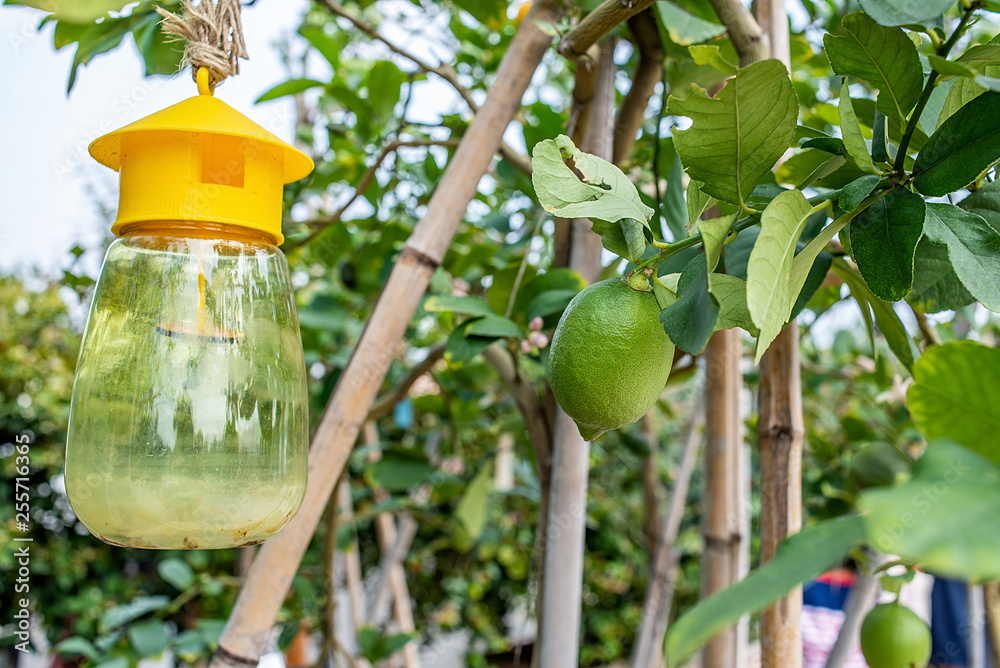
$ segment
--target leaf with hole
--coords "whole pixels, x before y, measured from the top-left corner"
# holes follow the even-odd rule
[[[674,131],[674,145],[689,175],[702,183],[701,189],[709,195],[740,206],[744,205],[756,186],[790,145],[794,137],[798,112],[798,103],[785,66],[777,60],[765,60],[753,64],[739,71],[713,99],[702,90],[692,85],[684,99],[671,96],[668,102],[668,114],[691,117],[693,124],[689,129]]]

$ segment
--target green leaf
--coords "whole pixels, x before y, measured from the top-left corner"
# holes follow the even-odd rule
[[[554,140],[543,140],[534,145],[532,161],[532,182],[540,204],[548,213],[567,218],[591,218],[595,232],[604,236],[605,247],[633,261],[638,259],[645,250],[644,228],[649,229],[649,221],[654,211],[643,203],[634,185],[616,166],[595,156],[579,151],[568,137],[561,135]]]
[[[995,43],[995,38],[988,44],[976,45],[971,47],[955,61],[975,68],[979,68],[983,66],[994,65],[1000,63],[1000,44]]]
[[[141,657],[155,657],[161,655],[166,648],[169,641],[169,636],[164,622],[159,620],[149,620],[130,625],[128,632],[128,637],[133,648]]]
[[[859,504],[866,512],[864,519],[871,546],[884,553],[897,555],[939,575],[977,582],[1000,579],[1000,532],[990,530],[1000,512],[1000,467],[947,439],[930,440],[924,455],[915,464],[912,477],[906,484],[867,491],[860,496]]]
[[[425,481],[430,474],[435,470],[425,456],[412,450],[394,449],[389,449],[382,452],[382,458],[372,464],[369,470],[371,479],[381,487],[391,492],[400,492],[408,490]]]
[[[525,319],[528,323],[536,317],[546,318],[552,316],[560,316],[574,296],[578,293],[578,290],[551,290],[541,294],[530,303],[526,311]]]
[[[444,359],[451,365],[461,366],[469,362],[482,352],[488,346],[496,342],[497,338],[489,337],[466,336],[464,324],[458,326],[449,336],[446,342]]]
[[[980,216],[996,230],[1000,232],[1000,181],[984,182],[982,186],[959,203],[960,208]]]
[[[430,312],[450,312],[480,316],[498,316],[483,299],[472,297],[461,297],[445,295],[436,295],[427,298],[423,306],[424,310]]]
[[[788,190],[774,198],[761,215],[760,233],[750,254],[747,270],[747,302],[754,324],[760,329],[754,362],[758,364],[762,356],[787,321],[797,295],[791,292],[791,268],[797,242],[813,208],[799,190]]]
[[[863,309],[870,307],[879,328],[896,357],[907,369],[911,370],[917,354],[913,341],[890,303],[881,300],[872,293],[858,272],[842,261],[838,261],[834,266],[834,270],[842,277],[852,293]]]
[[[661,310],[670,306],[677,301],[676,290],[676,280],[673,284],[673,288],[666,285],[664,280],[660,277],[653,275],[650,280],[653,293]],[[679,274],[675,274],[673,278],[679,278]],[[661,277],[664,279],[669,277]]]
[[[285,96],[292,95],[317,87],[325,86],[325,83],[314,79],[302,78],[288,80],[273,87],[261,95],[256,99],[255,103],[259,103],[280,98]]]
[[[705,210],[714,205],[718,200],[704,192],[703,187],[704,184],[692,178],[688,184],[686,195],[687,219],[687,228],[692,231],[698,221],[699,221]]]
[[[486,316],[488,317],[474,319],[468,322],[465,327],[465,336],[474,336],[500,338],[506,337],[521,338],[524,336],[524,332],[518,324],[509,319],[498,316]]]
[[[683,238],[688,220],[683,181],[683,167],[678,156],[675,153],[667,176],[663,199],[663,208],[662,213],[668,229],[671,235],[671,240],[676,241]],[[688,185],[688,192],[690,197],[692,184],[697,182],[691,181]]]
[[[1000,416],[997,409],[997,402],[1000,395],[1000,350],[970,341],[963,341],[931,346],[914,366],[913,375],[914,382],[907,394],[907,406],[917,427],[927,439],[949,438],[1000,465],[1000,451],[997,447],[997,435],[1000,431]]]
[[[951,7],[955,4],[955,0],[922,0],[903,2],[896,0],[859,0],[861,6],[867,15],[883,26],[926,25],[930,22],[937,21]]]
[[[568,137],[561,135],[553,140],[543,140],[536,144],[532,158],[532,181],[540,203],[547,212],[566,218],[596,218],[609,222],[630,219],[648,223],[654,211],[643,203],[634,185],[617,166],[595,156],[579,151]]]
[[[136,26],[133,30],[133,38],[145,64],[145,75],[149,76],[157,74],[171,75],[176,73],[180,70],[183,53],[182,43],[171,41],[160,27],[160,15],[151,10],[140,26]]]
[[[516,314],[530,309],[532,303],[540,296],[550,291],[569,291],[575,294],[587,286],[587,283],[579,273],[569,268],[551,268],[544,273],[531,278],[526,275],[515,301],[514,313]],[[530,323],[531,317],[526,317],[525,321]],[[550,315],[548,313],[539,315]]]
[[[914,262],[914,284],[906,299],[914,308],[925,313],[935,313],[947,310],[956,310],[976,301],[959,279],[949,259],[947,246],[934,243],[927,237],[925,225],[925,235],[918,244]]]
[[[468,487],[455,509],[455,517],[465,528],[470,538],[474,542],[481,534],[486,524],[489,494],[492,488],[492,469],[488,463],[477,474]]]
[[[139,596],[129,603],[116,606],[104,612],[101,617],[98,626],[98,632],[104,634],[113,631],[130,622],[148,613],[165,608],[172,600],[166,596]]]
[[[843,211],[848,212],[852,211],[858,207],[862,201],[870,195],[881,180],[879,176],[875,175],[865,175],[851,182],[843,188],[838,200],[838,204]]]
[[[848,87],[845,83],[841,88],[838,111],[843,141],[847,154],[861,170],[873,174],[879,173],[873,163],[866,143],[852,102],[849,93]]]
[[[981,217],[950,204],[927,203],[924,232],[931,241],[947,246],[950,262],[962,283],[975,298],[987,308],[995,312],[1000,311],[1000,234]]]
[[[962,188],[972,182],[986,169],[1000,158],[1000,93],[987,92],[975,98],[943,122],[922,148],[914,164],[914,187],[923,194],[931,196],[941,196]]]
[[[821,251],[813,263],[807,275],[804,283],[799,291],[792,308],[788,322],[794,320],[809,303],[825,281],[833,260],[833,255]]]
[[[504,20],[507,7],[507,0],[455,0],[455,5],[469,13],[478,21],[484,25],[493,27]]]
[[[330,34],[326,32],[325,28],[320,26],[304,25],[298,31],[328,62],[335,70],[340,63],[340,54],[345,44],[343,38],[344,32]]]
[[[74,0],[70,2],[63,0],[6,0],[5,5],[21,5],[33,7],[47,12],[51,12],[54,18],[75,23],[91,23],[105,16],[108,12],[120,10],[130,3],[124,0]]]
[[[77,655],[81,655],[96,663],[100,661],[100,655],[94,646],[88,639],[78,636],[72,636],[57,643],[53,648],[54,653],[73,656]]]
[[[721,309],[709,290],[706,261],[699,254],[688,263],[681,274],[677,287],[677,301],[661,311],[659,318],[667,335],[676,346],[693,355],[700,354],[704,349],[715,327]]]
[[[888,125],[886,117],[882,112],[876,109],[874,115],[872,131],[873,135],[871,155],[875,162],[887,162],[892,159],[888,151],[889,146],[888,131]]]
[[[714,331],[733,328],[742,328],[755,337],[759,335],[759,330],[753,322],[750,313],[747,303],[747,290],[745,281],[737,277],[725,274],[714,274],[711,278],[711,293],[719,306],[719,314],[714,327]]]
[[[671,96],[668,103],[668,114],[691,117],[693,124],[688,130],[674,130],[674,145],[690,177],[704,183],[700,188],[707,194],[743,207],[756,186],[790,145],[794,137],[798,112],[797,99],[784,65],[777,60],[764,60],[740,70],[713,99],[702,90],[692,85],[687,98],[681,99]]]
[[[726,30],[724,26],[706,21],[686,11],[673,3],[661,0],[656,3],[656,11],[671,40],[678,45],[686,46],[706,41],[723,34]]]
[[[737,219],[738,212],[732,214],[698,222],[698,230],[702,235],[702,242],[706,257],[709,284],[710,288],[712,284],[712,274],[718,264],[722,248],[730,230]]]
[[[136,12],[129,16],[120,18],[107,18],[100,22],[92,25],[79,37],[73,62],[70,68],[70,75],[67,87],[67,92],[72,90],[79,67],[88,63],[96,56],[107,52],[118,46],[124,36],[130,33],[146,16],[141,12]],[[73,4],[60,2],[60,5]]]
[[[854,217],[850,230],[850,240],[853,257],[868,285],[876,296],[891,302],[900,300],[909,292],[913,282],[913,260],[917,243],[922,235],[925,206],[921,197],[903,188],[896,188]]]
[[[726,60],[722,55],[719,46],[715,45],[697,45],[689,47],[689,51],[696,65],[707,65],[712,67],[726,75],[733,75],[737,74],[739,70],[736,65]]]
[[[680,617],[671,627],[666,636],[665,654],[669,668],[680,666],[718,632],[735,623],[742,616],[762,610],[798,585],[817,576],[844,558],[849,550],[864,539],[865,534],[863,520],[856,515],[810,524],[783,542],[771,560],[750,574],[742,581],[704,599]]]
[[[400,98],[400,88],[410,77],[392,62],[383,60],[374,64],[369,72],[367,84],[369,97],[376,123],[381,124],[393,116],[393,111]]]
[[[880,91],[875,107],[885,115],[904,121],[919,97],[923,86],[923,73],[915,45],[901,28],[881,26],[863,13],[854,13],[844,17],[842,23],[844,30],[844,36],[824,35],[824,44],[834,72],[844,76],[854,76],[869,83]]]
[[[180,591],[185,591],[194,584],[196,578],[194,572],[186,562],[178,558],[169,558],[162,561],[157,564],[157,572],[164,581],[170,584]]]
[[[792,294],[800,294],[809,276],[816,259],[826,246],[852,219],[855,214],[850,212],[844,214],[822,230],[800,251],[795,256],[792,263],[790,282]]]

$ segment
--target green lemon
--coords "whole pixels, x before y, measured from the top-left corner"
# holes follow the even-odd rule
[[[557,403],[576,423],[584,439],[593,441],[607,431],[628,425],[638,420],[653,406],[666,384],[672,364],[674,349],[659,320],[660,309],[652,293],[633,290],[623,280],[615,278],[599,282],[584,289],[567,306],[553,335],[549,355],[549,379]]]
[[[859,491],[872,488],[890,486],[904,482],[910,478],[913,461],[903,451],[891,444],[883,442],[873,442],[863,447],[854,455],[849,472],[849,480]]]
[[[860,634],[862,652],[870,668],[925,668],[931,653],[931,637],[930,630],[926,623],[911,610],[896,603],[878,605],[868,613],[863,622]]]

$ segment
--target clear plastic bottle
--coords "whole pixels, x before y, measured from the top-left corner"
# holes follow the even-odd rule
[[[130,225],[108,250],[84,335],[72,400],[66,456],[66,487],[70,502],[82,523],[104,542],[127,547],[168,549],[227,548],[256,544],[278,532],[296,512],[304,495],[307,480],[308,408],[304,362],[288,266],[270,236],[246,229],[200,222],[189,227],[174,220],[168,225],[149,222]]]

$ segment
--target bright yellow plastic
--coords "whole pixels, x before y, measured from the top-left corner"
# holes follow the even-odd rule
[[[307,155],[286,143],[212,95],[207,83],[207,70],[198,71],[199,95],[167,108],[95,140],[89,147],[90,154],[99,162],[120,172],[120,195],[118,213],[111,230],[120,237],[129,225],[140,222],[207,222],[253,229],[272,237],[277,245],[282,244],[281,221],[282,185],[306,177],[313,170],[313,162]]]

